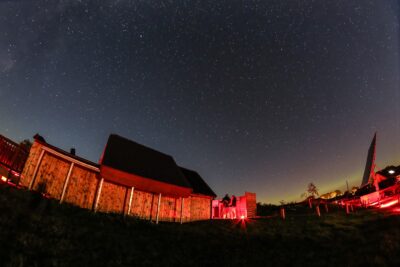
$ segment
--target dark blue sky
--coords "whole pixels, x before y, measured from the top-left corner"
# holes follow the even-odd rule
[[[245,190],[256,192],[259,201],[276,203],[282,199],[288,201],[299,199],[308,182],[313,181],[322,192],[344,188],[346,178],[352,186],[360,184],[368,147],[374,133],[378,130],[377,167],[400,163],[400,67],[399,19],[400,9],[398,1],[337,1],[123,1],[22,1],[0,1],[0,133],[18,141],[32,136],[38,131],[50,143],[65,149],[76,147],[78,155],[98,161],[109,134],[116,133],[174,156],[178,164],[197,170],[218,194],[231,193],[241,195]]]

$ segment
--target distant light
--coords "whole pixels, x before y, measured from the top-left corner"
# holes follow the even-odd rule
[[[390,174],[394,174],[396,172],[393,170],[389,170],[388,173]]]
[[[245,219],[245,216],[243,215],[242,214],[240,218],[243,220]]]
[[[1,179],[3,182],[7,182],[8,179],[6,177],[2,176]]]

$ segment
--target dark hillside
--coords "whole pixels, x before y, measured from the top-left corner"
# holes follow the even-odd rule
[[[248,221],[245,226],[242,222],[220,221],[209,221],[185,224],[156,224],[118,216],[95,213],[67,205],[60,205],[55,201],[42,198],[37,194],[0,185],[0,258],[3,266],[140,266],[144,265],[167,266],[175,265],[196,266],[275,266],[279,265],[294,266],[328,266],[383,265],[400,266],[400,217],[364,211],[347,216],[339,209],[319,218],[305,209],[287,211],[287,221],[282,221],[277,217]]]

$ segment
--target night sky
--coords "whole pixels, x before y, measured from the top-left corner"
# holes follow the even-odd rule
[[[39,132],[50,143],[66,150],[74,146],[79,156],[98,162],[109,134],[115,133],[174,156],[178,164],[198,171],[219,196],[229,193],[240,195],[245,191],[256,192],[258,201],[271,203],[298,200],[309,182],[314,182],[321,192],[344,188],[347,179],[351,185],[360,185],[368,148],[374,133],[378,131],[377,150],[377,166],[382,168],[389,164],[400,165],[400,60],[399,25],[400,3],[394,0],[358,1],[343,0],[325,1],[236,1],[232,0],[170,1],[100,1],[0,1],[0,133],[18,142]]]

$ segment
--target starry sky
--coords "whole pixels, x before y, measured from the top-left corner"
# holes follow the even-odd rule
[[[258,201],[269,203],[298,200],[309,182],[314,182],[321,193],[344,188],[348,179],[350,185],[360,185],[369,144],[377,130],[377,166],[382,168],[389,164],[400,165],[400,60],[399,25],[400,3],[394,0],[272,1],[201,0],[147,1],[124,0],[38,1],[8,1],[0,0],[0,133],[18,142],[39,132],[50,143],[66,150],[74,146],[79,156],[98,162],[109,134],[115,133],[174,156],[178,164],[198,171],[220,197],[226,193],[241,195],[246,191],[256,192]]]

